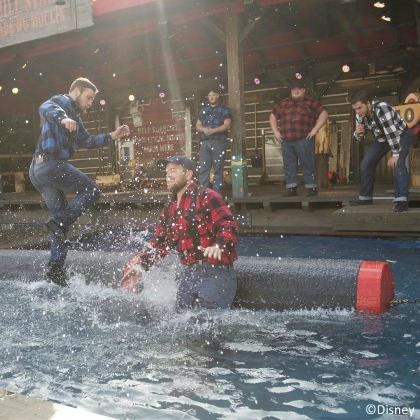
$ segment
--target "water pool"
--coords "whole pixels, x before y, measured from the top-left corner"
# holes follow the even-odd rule
[[[47,282],[30,279],[0,281],[2,340],[0,346],[0,388],[83,408],[96,413],[120,419],[158,418],[239,419],[326,419],[399,418],[392,415],[403,410],[415,410],[411,418],[420,418],[419,378],[420,326],[419,304],[409,303],[393,307],[383,315],[327,310],[282,312],[236,310],[226,311],[187,311],[178,315],[173,309],[174,287],[169,266],[151,280],[151,289],[143,296],[129,296],[120,291],[96,284],[85,285],[83,278],[77,274],[72,278],[71,288],[61,289]],[[239,254],[255,256],[389,260],[394,274],[397,299],[420,297],[420,267],[418,261],[420,242],[316,237],[240,237]],[[134,233],[120,238],[106,235],[79,246],[86,250],[131,248],[145,235]]]

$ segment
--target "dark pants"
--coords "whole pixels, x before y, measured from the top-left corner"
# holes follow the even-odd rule
[[[284,140],[280,143],[282,152],[285,177],[286,188],[296,187],[298,184],[298,160],[301,166],[303,174],[304,182],[306,188],[317,188],[315,173],[314,139],[303,138],[295,141],[288,141]]]
[[[213,140],[202,140],[200,147],[200,167],[199,180],[201,188],[209,188],[210,182],[210,175],[211,167],[213,166],[214,173],[213,184],[213,190],[223,195],[223,174],[225,158],[225,153],[227,140],[223,139],[215,139]]]
[[[33,161],[29,170],[30,181],[41,194],[52,216],[52,220],[59,224],[65,232],[93,203],[99,199],[101,192],[99,188],[89,177],[67,162],[59,160],[50,160],[35,165]],[[67,246],[63,239],[52,233],[51,236],[51,250],[50,263],[55,264],[63,264],[67,254]],[[75,197],[70,201],[67,200],[66,193],[76,193]]]
[[[373,198],[374,178],[375,169],[381,158],[391,150],[388,142],[382,142],[374,141],[369,147],[361,163],[361,180],[359,198],[361,200],[370,200]],[[399,158],[394,169],[394,181],[395,197],[394,201],[407,201],[409,190],[409,174],[406,162],[414,136],[411,130],[407,129],[401,136],[400,141],[400,145]]]
[[[192,308],[196,307],[201,308],[214,309],[218,308],[223,309],[229,309],[236,294],[237,282],[236,274],[232,267],[220,265],[214,265],[209,263],[203,262],[204,263],[191,266],[181,266],[177,276],[179,280],[179,286],[177,294],[177,308]]]

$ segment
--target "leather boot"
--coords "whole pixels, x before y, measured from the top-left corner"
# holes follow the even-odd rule
[[[59,264],[50,263],[48,266],[46,273],[47,277],[53,282],[58,285],[64,287],[68,287],[68,285],[67,281],[68,277],[67,272],[63,265]]]

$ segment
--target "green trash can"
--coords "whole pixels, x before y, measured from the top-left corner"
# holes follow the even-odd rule
[[[245,198],[248,194],[248,181],[247,177],[248,173],[247,168],[247,161],[240,155],[234,155],[231,160],[232,170],[232,194],[233,198]]]

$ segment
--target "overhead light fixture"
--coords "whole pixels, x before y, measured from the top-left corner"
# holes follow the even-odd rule
[[[296,72],[295,74],[295,78],[299,80],[302,79],[303,75],[299,72]]]
[[[382,17],[381,15],[381,19],[387,22],[390,22],[391,21],[391,17],[387,15],[383,15]]]
[[[348,64],[344,64],[342,67],[343,74],[344,73],[348,73],[350,70],[350,66]]]
[[[19,91],[20,90],[16,87],[15,86],[12,90],[13,95],[14,94],[17,94]]]
[[[65,5],[66,3],[66,1],[64,0],[55,0],[55,5],[60,6]]]
[[[378,1],[374,3],[374,7],[379,8],[383,8],[385,7],[385,3],[383,2]]]
[[[254,77],[253,81],[255,85],[260,85],[261,83],[261,79],[258,77]]]
[[[130,94],[128,98],[130,102],[131,102],[135,100],[135,96],[132,94]]]

